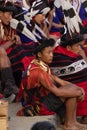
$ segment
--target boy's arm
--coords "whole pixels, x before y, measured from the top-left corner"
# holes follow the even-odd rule
[[[45,75],[45,77],[42,73],[40,76],[40,82],[44,88],[48,90],[54,94],[55,95],[61,97],[66,97],[64,98],[71,97],[82,97],[80,96],[84,95],[84,91],[81,90],[81,88],[73,84],[66,81],[60,80],[62,79],[56,78],[56,80],[58,80],[61,85],[65,85],[63,87],[59,87],[59,88],[54,85],[49,75]],[[60,82],[62,81],[62,83]],[[83,97],[84,99],[84,96]]]
[[[70,82],[63,80],[59,78],[55,75],[51,75],[52,79],[58,84],[61,86],[67,85],[71,83]]]

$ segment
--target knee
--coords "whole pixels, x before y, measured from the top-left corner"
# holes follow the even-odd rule
[[[82,94],[82,93],[81,89],[78,89],[77,92],[77,96],[81,96]]]
[[[0,47],[0,56],[5,55],[7,55],[6,50],[2,47]]]

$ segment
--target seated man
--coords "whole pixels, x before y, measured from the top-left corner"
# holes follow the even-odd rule
[[[83,89],[69,82],[63,80],[52,74],[48,65],[49,64],[52,62],[53,56],[54,40],[52,39],[43,39],[41,40],[40,40],[34,52],[35,56],[36,54],[36,59],[33,60],[29,66],[27,70],[24,74],[24,76],[21,87],[20,92],[22,92],[21,89],[23,89],[23,95],[22,99],[24,100],[23,104],[25,107],[18,111],[17,115],[21,116],[25,116],[44,115],[48,115],[52,114],[57,113],[59,112],[59,108],[61,108],[65,102],[66,110],[65,116],[66,118],[64,128],[66,130],[75,130],[80,129],[78,128],[83,126],[77,122],[76,119],[76,113],[77,99],[79,100],[83,100],[84,98],[84,93]]]
[[[10,60],[9,59],[7,55],[7,49],[9,49],[10,46],[14,45],[17,42],[18,43],[20,39],[19,38],[19,37],[15,35],[13,37],[12,35],[14,34],[11,29],[12,28],[8,28],[9,23],[11,18],[12,18],[12,13],[15,9],[11,3],[11,2],[4,3],[6,2],[3,0],[1,1],[0,2],[0,77],[2,88],[0,92],[2,92],[4,95],[5,96],[7,97],[12,94],[16,94],[18,93],[18,89],[15,83],[15,81],[12,73]],[[9,51],[11,50],[8,50]]]
[[[64,80],[66,80],[75,84],[80,87],[84,89],[85,93],[85,96],[86,94],[87,95],[87,58],[83,49],[82,50],[85,40],[84,42],[84,38],[83,35],[77,34],[78,33],[73,33],[72,38],[71,37],[68,33],[66,34],[65,34],[61,37],[61,41],[60,46],[56,47],[54,51],[54,55],[52,65],[51,63],[51,68],[55,75],[63,79]],[[86,96],[85,97],[84,102],[79,101],[77,107],[77,116],[82,116],[82,123],[86,123],[87,125],[87,96]]]

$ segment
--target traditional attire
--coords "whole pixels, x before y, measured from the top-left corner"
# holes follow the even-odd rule
[[[44,87],[40,82],[42,76],[43,78],[43,79],[46,84],[50,84],[51,87],[53,87],[51,77],[50,78],[51,73],[49,68],[48,65],[47,65],[43,62],[42,61],[34,60],[29,66],[27,70],[24,74],[24,77],[21,84],[21,87],[18,99],[20,99],[22,95],[22,105],[24,106],[23,109],[19,110],[17,114],[17,115],[22,116],[24,115],[25,116],[43,115],[50,115],[55,113],[56,111],[58,114],[58,110],[63,104],[59,97],[57,97],[48,90],[48,88]],[[31,115],[28,111],[30,110],[32,114]],[[32,109],[31,107],[32,105]],[[26,93],[28,94],[25,94]]]
[[[34,43],[32,42],[27,42],[29,43],[19,44],[15,44],[9,47],[6,51],[9,58],[11,62],[11,65],[14,72],[15,72],[19,70],[23,70],[24,68],[24,60],[23,62],[24,57],[27,57],[27,60],[29,60],[28,56],[29,58],[30,56],[31,61],[34,57],[32,53],[32,52],[34,49]],[[12,39],[12,36],[16,34],[16,30],[15,30],[8,26],[6,26],[1,23],[4,31],[3,36],[0,40],[0,45],[4,45],[5,44],[10,40]],[[2,33],[2,30],[1,31]],[[28,63],[29,65],[29,62]]]
[[[78,101],[77,110],[77,116],[80,116],[87,115],[87,64],[82,57],[83,56],[78,55],[75,53],[70,51],[65,48],[61,47],[63,46],[59,46],[55,49],[54,54],[54,56],[53,61],[51,65],[51,68],[54,73],[55,75],[56,73],[56,76],[60,77],[60,78],[73,83],[80,87],[84,89],[86,96],[85,94],[85,98],[83,102]]]

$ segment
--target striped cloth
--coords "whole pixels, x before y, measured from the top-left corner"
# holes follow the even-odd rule
[[[87,115],[87,64],[83,59],[81,56],[69,51],[64,48],[60,46],[56,48],[54,52],[53,64],[52,62],[51,67],[51,68],[55,74],[59,77],[63,79],[71,82],[74,83],[80,87],[82,87],[85,91],[86,97],[85,95],[85,100],[82,102],[78,101],[77,110],[77,114],[78,116]]]
[[[19,70],[21,70],[21,71],[25,69],[29,64],[32,59],[34,59],[33,50],[34,52],[35,44],[32,42],[28,42],[30,43],[26,43],[15,45],[13,46],[8,49],[7,50],[7,54],[11,62],[11,67],[12,65],[13,72],[15,72]],[[6,43],[4,42],[3,42],[4,44]]]
[[[29,64],[30,62],[34,57],[33,54],[34,49],[34,45],[32,41],[31,43],[27,43],[19,45],[17,45],[12,48],[12,52],[11,50],[9,54],[8,52],[8,56],[11,62],[13,71],[22,70],[24,69],[26,62],[27,62],[26,68]],[[27,59],[29,61],[26,61]],[[24,60],[25,58],[26,60]]]

